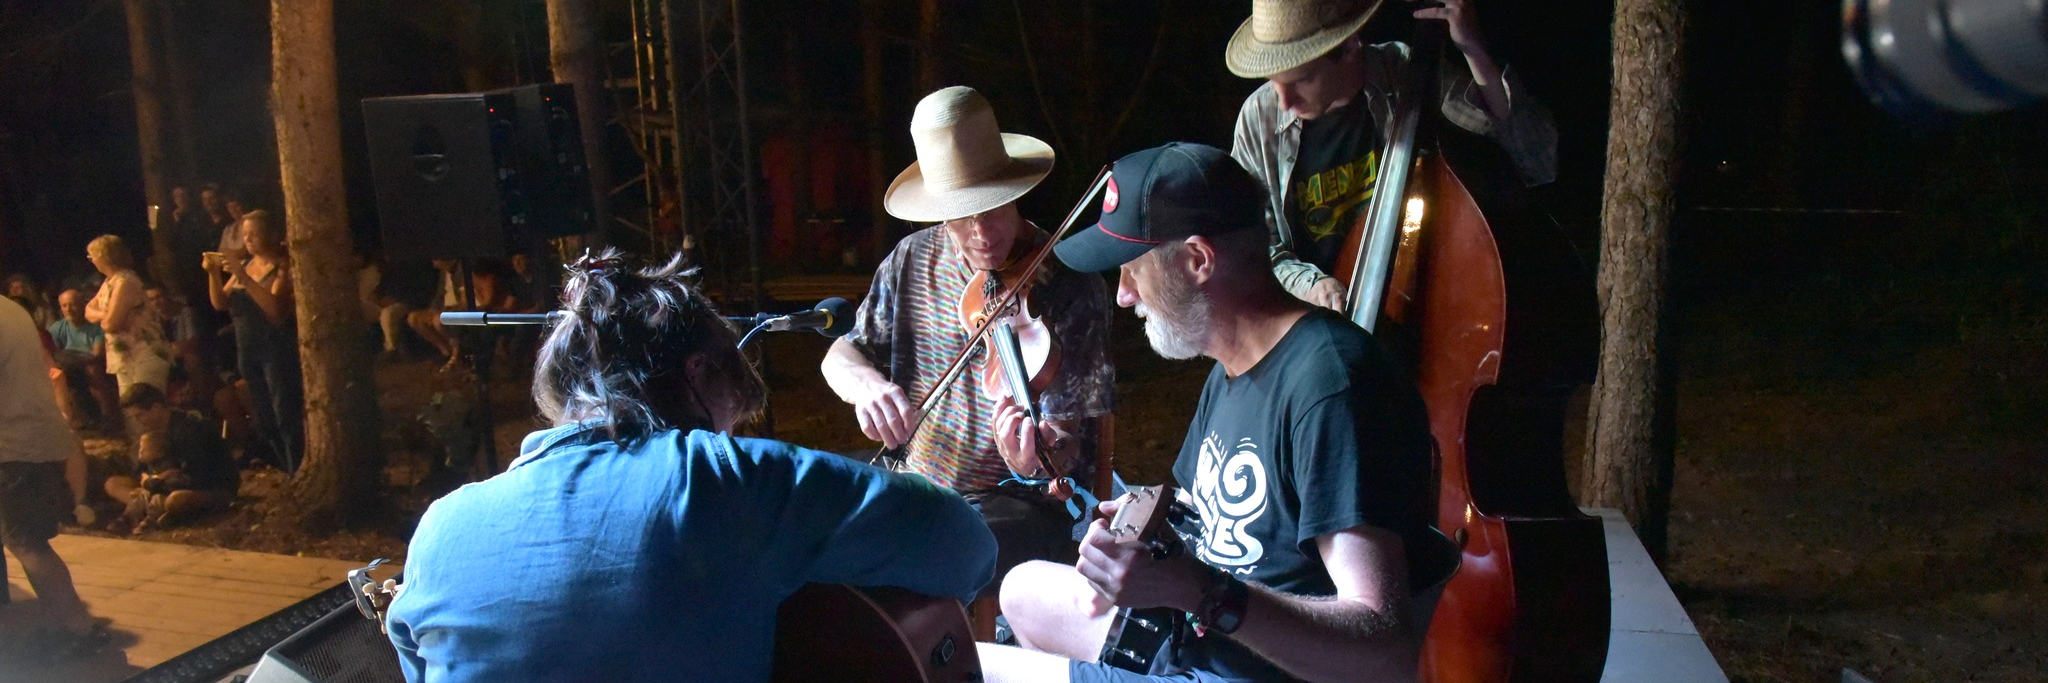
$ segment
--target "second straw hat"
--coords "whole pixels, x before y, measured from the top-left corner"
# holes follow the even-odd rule
[[[1265,78],[1302,65],[1326,53],[1357,32],[1379,7],[1381,0],[1253,0],[1251,15],[1232,36],[1226,49],[1226,65],[1233,74],[1247,78]]]

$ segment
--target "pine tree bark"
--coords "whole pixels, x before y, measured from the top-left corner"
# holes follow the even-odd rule
[[[919,0],[918,54],[918,94],[919,98],[944,86],[938,48],[942,3],[938,0]]]
[[[201,163],[194,134],[197,117],[191,70],[185,56],[177,15],[177,3],[164,3],[159,7],[158,16],[161,32],[161,51],[164,68],[163,94],[167,102],[170,119],[168,135],[176,160],[171,165],[175,185],[189,185],[200,182]]]
[[[352,242],[347,216],[336,81],[333,0],[272,0],[272,102],[279,153],[289,249],[292,261],[305,400],[305,451],[302,465],[293,479],[285,512],[287,519],[313,532],[360,521],[378,497],[378,426],[372,371],[356,298]]]
[[[870,198],[870,229],[866,263],[879,263],[893,243],[893,218],[888,215],[881,200],[890,181],[885,152],[887,142],[883,78],[883,59],[884,45],[882,23],[884,0],[862,0],[859,33],[862,52],[862,94],[866,128],[867,163],[869,188],[865,196]]]
[[[1667,345],[1660,344],[1675,166],[1679,141],[1679,98],[1682,79],[1683,0],[1618,0],[1614,17],[1613,89],[1610,107],[1611,124],[1603,202],[1603,232],[1597,287],[1604,325],[1600,365],[1589,408],[1586,495],[1592,505],[1618,508],[1625,513],[1651,554],[1661,562],[1665,554],[1675,439],[1672,418],[1672,392]]]
[[[131,65],[131,90],[136,110],[137,137],[144,187],[145,207],[160,205],[167,207],[169,198],[164,133],[163,78],[156,46],[156,19],[148,0],[124,0]],[[148,268],[156,280],[162,282],[175,281],[171,276],[169,227],[166,210],[150,211],[152,253]]]
[[[551,69],[556,82],[573,84],[589,181],[592,185],[595,227],[590,239],[599,244],[611,225],[610,196],[613,190],[605,124],[610,115],[601,44],[597,37],[595,0],[547,0]]]

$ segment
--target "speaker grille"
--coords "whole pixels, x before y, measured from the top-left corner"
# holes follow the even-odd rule
[[[263,656],[268,662],[286,665],[292,673],[318,683],[403,683],[404,679],[395,649],[374,621],[364,618],[351,603],[335,610],[304,630],[281,642]],[[253,676],[250,683],[261,683],[262,679]],[[267,663],[258,673],[263,673],[269,668]]]

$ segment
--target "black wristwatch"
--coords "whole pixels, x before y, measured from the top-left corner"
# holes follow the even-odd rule
[[[1217,570],[1219,580],[1207,589],[1192,616],[1199,632],[1213,631],[1224,634],[1234,633],[1242,624],[1249,601],[1250,589],[1247,584],[1231,575],[1225,570]]]

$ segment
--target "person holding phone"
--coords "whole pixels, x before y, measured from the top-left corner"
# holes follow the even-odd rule
[[[255,419],[257,434],[270,446],[277,466],[290,474],[298,467],[303,439],[303,393],[296,332],[295,301],[290,274],[291,260],[282,242],[282,232],[265,210],[247,212],[239,224],[248,253],[246,260],[210,251],[202,260],[207,269],[211,304],[232,317],[238,350],[237,366],[248,387],[250,410]]]

